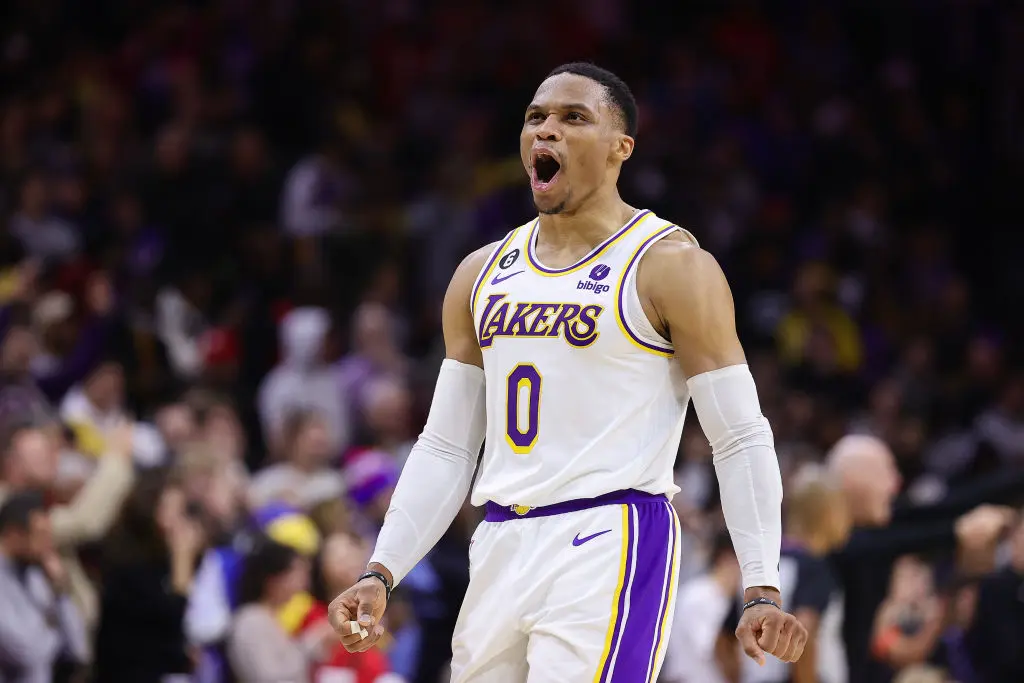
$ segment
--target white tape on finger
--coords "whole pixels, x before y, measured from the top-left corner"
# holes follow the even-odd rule
[[[358,621],[349,621],[350,634],[354,634],[358,633],[362,630],[359,625]]]

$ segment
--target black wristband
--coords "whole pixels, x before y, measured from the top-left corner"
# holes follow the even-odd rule
[[[359,577],[358,581],[361,581],[366,578],[376,578],[382,582],[386,591],[386,601],[389,601],[392,587],[386,576],[382,573],[372,570],[368,570]]]
[[[744,604],[742,610],[745,611],[750,608],[759,605],[768,605],[780,610],[782,609],[776,602],[768,598],[762,597],[758,597]]]

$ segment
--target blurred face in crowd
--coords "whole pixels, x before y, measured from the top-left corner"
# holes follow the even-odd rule
[[[15,326],[10,328],[4,337],[2,349],[0,353],[0,361],[2,361],[4,371],[19,374],[28,372],[32,360],[38,352],[38,342],[36,337],[29,328],[21,326]]]
[[[368,546],[363,540],[354,534],[342,533],[337,533],[332,535],[325,541],[321,558],[323,578],[327,586],[333,590],[341,590],[355,583],[359,576],[363,572],[370,555]]]
[[[234,409],[228,405],[217,405],[209,409],[203,426],[201,438],[212,447],[218,456],[230,460],[237,460],[243,457],[246,444],[243,430]]]
[[[290,454],[290,458],[295,465],[304,468],[315,468],[323,465],[331,455],[330,451],[331,445],[330,436],[324,421],[320,416],[309,416],[297,430]]]
[[[403,384],[390,379],[375,382],[369,392],[365,411],[368,424],[375,434],[382,437],[403,438],[407,434],[410,414],[412,407],[412,395]]]
[[[274,606],[284,605],[295,595],[309,590],[310,576],[310,567],[309,560],[300,556],[296,556],[287,570],[268,579],[264,589],[264,594],[266,602]]]
[[[889,597],[897,603],[910,604],[919,604],[932,595],[934,589],[932,568],[914,556],[907,555],[899,558],[894,566],[890,581]]]
[[[394,347],[393,326],[391,314],[383,305],[371,303],[360,306],[356,314],[354,334],[354,345],[358,352],[366,355],[373,356]]]
[[[50,434],[40,429],[27,428],[19,431],[12,440],[8,451],[5,455],[3,472],[5,480],[13,486],[24,488],[49,488],[57,478],[59,458],[59,447]]]
[[[190,407],[182,403],[176,403],[164,406],[157,411],[154,421],[166,443],[173,449],[177,449],[194,438],[196,431],[195,416]]]
[[[5,551],[13,557],[21,561],[30,563],[39,561],[53,549],[52,532],[48,513],[43,508],[31,513],[29,517],[27,528],[23,529],[14,527],[8,528],[4,535],[3,542]]]
[[[853,524],[863,526],[883,526],[889,523],[892,513],[892,503],[899,491],[901,480],[892,452],[885,443],[876,438],[863,435],[850,435],[840,440],[829,455],[829,466],[843,490],[850,511]]]
[[[564,73],[546,79],[539,87],[526,111],[520,142],[521,160],[530,178],[534,202],[539,212],[547,214],[571,213],[602,188],[615,185],[621,165],[632,153],[634,140],[623,131],[622,115],[613,105],[604,86],[586,77]]]
[[[123,405],[124,395],[124,382],[123,371],[120,365],[115,363],[106,363],[94,372],[85,385],[85,392],[92,404],[101,411],[108,412],[119,409]]]

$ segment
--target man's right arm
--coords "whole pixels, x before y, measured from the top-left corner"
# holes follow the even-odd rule
[[[432,547],[449,527],[468,495],[486,428],[484,380],[482,358],[470,310],[470,300],[474,283],[495,245],[491,244],[469,255],[456,270],[445,297],[442,316],[446,353],[437,383],[427,422],[404,467],[372,556],[370,569],[384,574],[396,585]]]

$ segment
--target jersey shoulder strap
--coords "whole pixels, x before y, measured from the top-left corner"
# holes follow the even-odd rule
[[[512,230],[499,242],[491,252],[477,277],[472,290],[470,301],[470,312],[475,316],[476,305],[484,284],[494,271],[496,267],[506,269],[513,265],[522,258],[523,244],[522,235],[530,233],[528,229],[535,221],[531,221]]]

